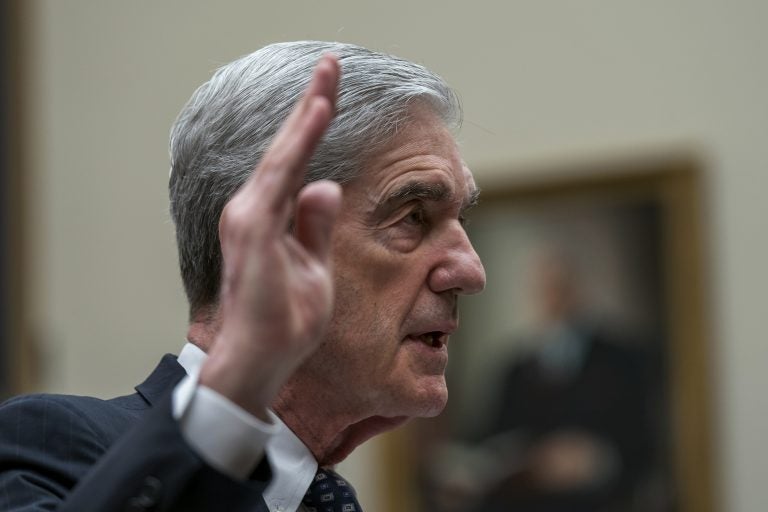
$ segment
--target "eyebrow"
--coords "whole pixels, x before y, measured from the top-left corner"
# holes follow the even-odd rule
[[[396,189],[385,198],[375,209],[378,212],[387,212],[395,208],[401,204],[417,199],[429,201],[439,201],[444,200],[449,197],[450,193],[447,187],[441,183],[427,183],[415,181],[407,183]],[[462,206],[462,211],[465,211],[477,205],[479,201],[480,190],[474,187],[466,201]]]
[[[467,203],[463,206],[462,210],[466,211],[467,210],[473,208],[479,204],[481,191],[480,189],[475,187],[471,191]]]
[[[384,205],[395,202],[405,202],[414,199],[421,199],[431,201],[439,201],[445,199],[449,194],[447,188],[442,184],[435,184],[419,182],[411,182],[405,184],[396,190],[385,199]]]

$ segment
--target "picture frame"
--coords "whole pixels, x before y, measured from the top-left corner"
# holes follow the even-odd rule
[[[512,408],[510,396],[517,395],[521,403],[511,417],[529,417],[544,400],[531,380],[517,380],[516,392],[503,391],[513,380],[503,378],[504,368],[522,371],[520,361],[544,359],[529,343],[542,293],[531,289],[531,261],[553,259],[578,277],[582,313],[602,331],[619,335],[611,346],[628,347],[637,364],[606,363],[607,368],[643,368],[634,375],[638,387],[602,376],[602,386],[631,406],[608,405],[600,395],[600,381],[585,401],[616,416],[605,424],[625,423],[623,433],[600,430],[611,457],[632,470],[616,470],[612,477],[622,496],[605,502],[600,510],[686,512],[714,512],[718,501],[713,479],[712,412],[705,269],[704,236],[704,169],[699,159],[691,152],[668,152],[654,155],[630,155],[535,167],[512,173],[487,173],[480,205],[471,212],[468,231],[488,273],[488,285],[482,295],[461,300],[461,328],[451,339],[448,378],[451,399],[445,412],[437,418],[412,421],[403,431],[390,434],[383,446],[387,469],[387,495],[399,497],[386,505],[384,510],[528,510],[517,501],[477,499],[477,479],[464,473],[483,473],[506,493],[529,495],[531,489],[511,492],[498,460],[489,462],[488,454],[504,453],[504,462],[514,459],[497,441],[489,424],[499,421],[501,409]],[[521,425],[510,419],[518,429],[504,441],[518,447],[516,469],[531,458],[532,449],[519,449]],[[553,401],[572,405],[583,399],[566,392]],[[518,482],[531,483],[531,467],[517,473]],[[578,456],[559,456],[573,465]],[[563,419],[562,431],[577,419]],[[623,437],[636,440],[622,445],[617,440]],[[527,435],[540,441],[542,433]],[[594,503],[584,510],[599,510]]]
[[[32,178],[25,150],[25,138],[28,120],[23,111],[29,89],[24,81],[28,78],[28,58],[29,42],[25,36],[25,27],[29,20],[31,6],[19,0],[10,0],[0,5],[0,70],[3,77],[0,93],[0,204],[3,226],[0,230],[0,243],[4,248],[0,262],[0,399],[39,389],[39,360],[34,340],[34,330],[28,323],[28,306],[30,302],[29,251],[29,224],[27,201]]]

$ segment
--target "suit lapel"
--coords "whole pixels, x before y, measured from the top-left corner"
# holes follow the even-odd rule
[[[171,354],[165,354],[157,366],[144,382],[134,388],[147,402],[151,406],[163,395],[168,391],[186,375],[185,371],[177,361],[175,356]]]

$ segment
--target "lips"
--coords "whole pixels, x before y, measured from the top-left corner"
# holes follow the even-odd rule
[[[435,349],[441,349],[447,345],[451,333],[455,331],[456,326],[453,322],[442,325],[436,325],[430,326],[425,329],[409,334],[406,339],[417,342]]]
[[[431,331],[419,335],[414,337],[414,338],[427,345],[433,348],[440,348],[447,344],[448,338],[448,334],[444,332],[438,331]]]

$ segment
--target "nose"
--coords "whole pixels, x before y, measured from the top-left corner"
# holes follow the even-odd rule
[[[431,271],[428,277],[428,285],[433,292],[439,293],[451,290],[459,294],[469,295],[479,293],[484,289],[486,280],[485,271],[481,261],[462,226],[458,226],[449,243],[439,247],[440,254],[438,262]]]

